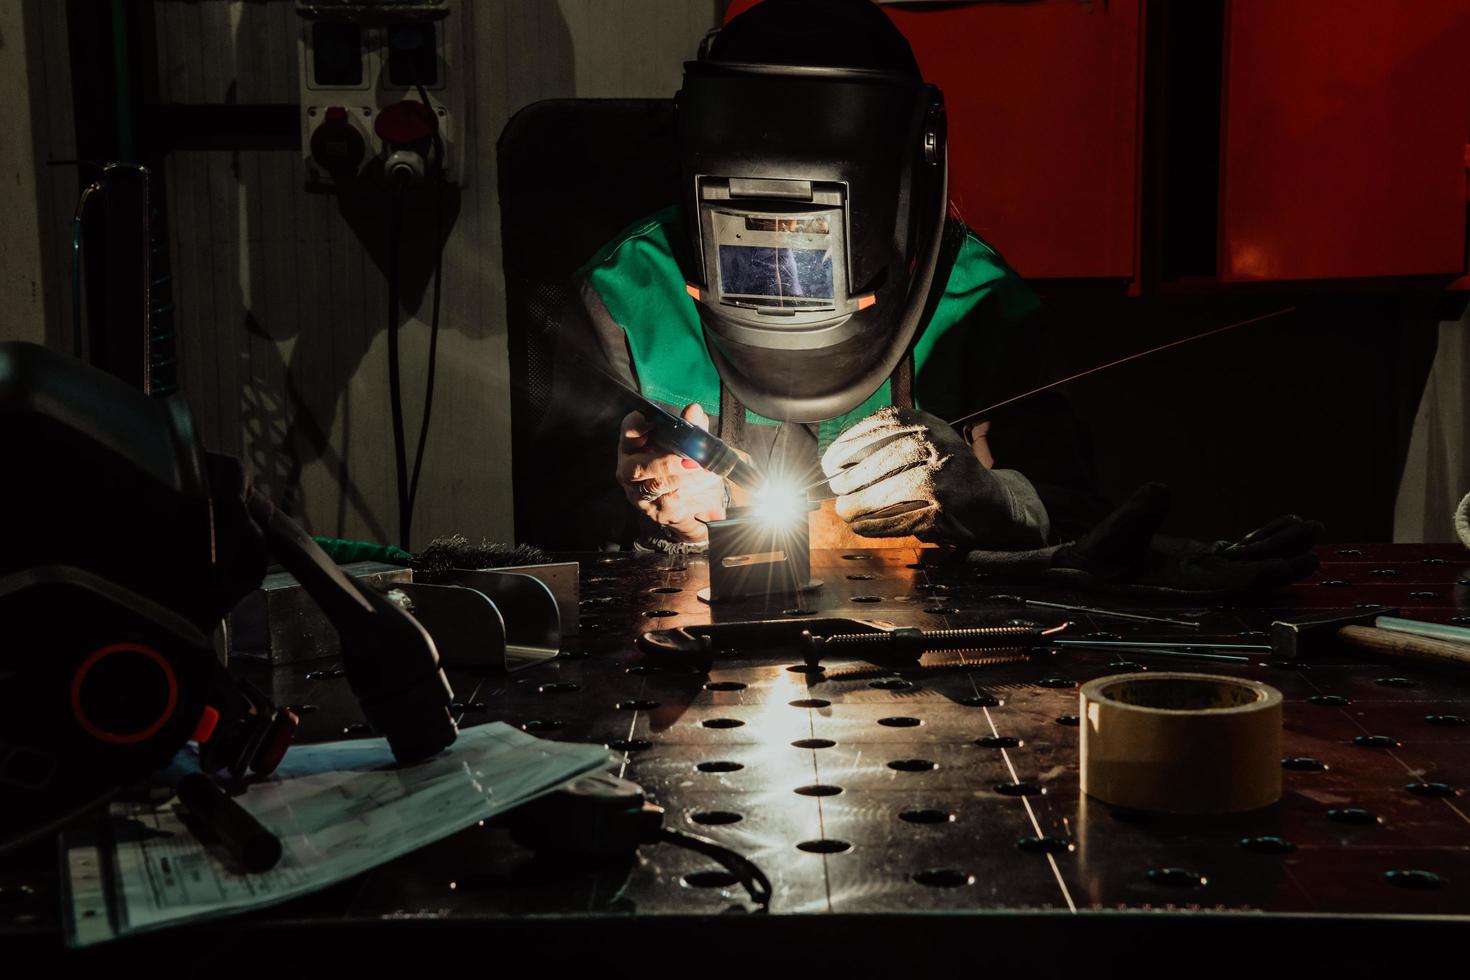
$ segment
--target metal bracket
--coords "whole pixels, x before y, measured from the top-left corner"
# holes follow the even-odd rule
[[[797,520],[772,521],[752,512],[754,508],[731,508],[727,519],[709,522],[709,589],[707,599],[712,602],[741,597],[796,594],[820,587],[821,582],[811,578],[810,559],[810,521],[804,512]]]
[[[402,584],[393,589],[407,597],[411,611],[434,640],[444,666],[471,669],[513,671],[544,662],[558,655],[561,643],[560,617],[555,596],[545,584],[529,575],[492,571],[476,572],[477,587],[453,585]]]

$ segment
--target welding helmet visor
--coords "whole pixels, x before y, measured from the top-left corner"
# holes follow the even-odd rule
[[[802,422],[822,421],[845,414],[864,402],[894,370],[919,329],[933,288],[946,208],[946,162],[943,102],[938,88],[924,84],[916,69],[745,63],[712,58],[686,64],[677,117],[685,228],[691,249],[684,259],[688,291],[696,302],[711,358],[723,382],[744,405],[769,418]]]

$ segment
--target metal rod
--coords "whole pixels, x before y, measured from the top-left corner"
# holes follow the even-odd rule
[[[1193,629],[1200,628],[1199,622],[1168,618],[1094,607],[1079,606],[1036,600],[1015,596],[993,596],[992,599],[1017,599],[1024,605],[1092,615],[1099,617],[1170,625]]]
[[[1270,645],[1250,644],[1226,644],[1153,642],[1131,641],[1097,641],[1080,640],[1052,640],[1052,646],[1071,648],[1093,648],[1107,650],[1161,653],[1175,652],[1192,656],[1235,662],[1249,662],[1251,658],[1243,653],[1247,652],[1268,654],[1272,652]],[[1241,651],[1241,654],[1225,654],[1217,652],[1223,650]]]
[[[1295,311],[1297,306],[1290,306],[1278,310],[1216,328],[1123,357],[1043,385],[950,421],[948,425],[955,426],[978,416],[987,414],[997,409],[1056,387],[1123,364],[1144,357],[1241,327],[1273,318]]]

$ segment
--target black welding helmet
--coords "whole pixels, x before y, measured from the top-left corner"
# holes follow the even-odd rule
[[[877,6],[865,0],[768,0],[734,19],[714,37],[699,61],[687,63],[677,106],[683,216],[690,250],[683,258],[689,294],[696,300],[711,358],[723,382],[744,405],[768,418],[809,423],[839,417],[863,403],[893,371],[920,327],[934,281],[946,209],[946,137],[942,97],[938,88],[924,83],[907,41]]]

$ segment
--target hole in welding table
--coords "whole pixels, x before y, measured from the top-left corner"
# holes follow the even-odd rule
[[[1460,792],[1448,784],[1440,782],[1415,782],[1405,786],[1405,790],[1416,795],[1438,798],[1448,798],[1458,796]]]
[[[887,764],[890,769],[905,772],[930,772],[938,769],[939,765],[931,760],[919,759],[900,759],[891,761]]]
[[[539,719],[529,721],[521,725],[522,730],[531,733],[551,732],[559,730],[565,727],[565,722],[558,720],[552,720]]]
[[[706,720],[702,723],[703,727],[714,729],[731,729],[741,727],[746,723],[743,720],[731,718],[713,718]]]
[[[967,707],[998,707],[1004,704],[1002,699],[989,694],[980,694],[960,698],[957,703]]]
[[[820,749],[833,747],[837,744],[833,740],[821,738],[807,738],[793,741],[791,745],[798,748],[805,749]]]
[[[901,811],[899,817],[906,822],[922,824],[940,824],[952,822],[956,819],[956,815],[953,811],[931,808],[920,808]]]
[[[1282,759],[1282,767],[1289,770],[1303,772],[1320,772],[1327,771],[1329,767],[1325,763],[1318,759],[1310,757],[1292,757]]]
[[[729,811],[698,811],[690,814],[689,818],[692,822],[703,825],[727,825],[740,822],[744,815]]]
[[[745,683],[736,681],[711,681],[704,685],[704,690],[715,692],[727,692],[743,690],[748,686]]]
[[[1166,868],[1150,868],[1147,873],[1149,880],[1157,884],[1173,887],[1199,888],[1207,884],[1208,880],[1204,875],[1190,869],[1173,867]]]
[[[723,760],[714,760],[700,763],[695,767],[701,772],[710,773],[727,773],[742,770],[744,765],[735,761]]]
[[[815,797],[825,797],[838,795],[843,792],[841,787],[825,784],[809,784],[797,788],[793,791],[799,795]]]
[[[656,709],[661,706],[659,701],[648,699],[630,699],[617,702],[615,706],[618,710],[641,711],[647,711]]]
[[[810,709],[820,709],[830,707],[831,702],[827,700],[818,698],[810,698],[808,699],[800,699],[789,702],[790,706],[799,708]]]
[[[1402,743],[1394,737],[1385,735],[1360,735],[1353,738],[1353,745],[1360,747],[1378,749],[1387,749],[1401,747]]]
[[[915,882],[926,887],[934,887],[951,888],[968,886],[974,883],[974,876],[968,873],[952,869],[930,869],[916,873],[912,877]]]
[[[878,724],[882,726],[900,728],[916,727],[922,725],[922,720],[914,717],[897,716],[895,717],[887,717],[878,719]]]
[[[691,873],[684,876],[682,882],[685,886],[700,888],[725,888],[739,883],[739,878],[733,873],[722,870],[710,870]]]
[[[799,850],[810,853],[827,854],[834,854],[846,852],[853,847],[849,842],[831,839],[822,839],[799,842],[796,846]]]
[[[993,735],[977,738],[972,744],[984,748],[1017,748],[1024,744],[1023,740],[1010,736]]]
[[[1045,788],[1034,782],[1026,781],[996,783],[993,788],[996,792],[1002,795],[1016,797],[1026,797],[1046,794]]]

